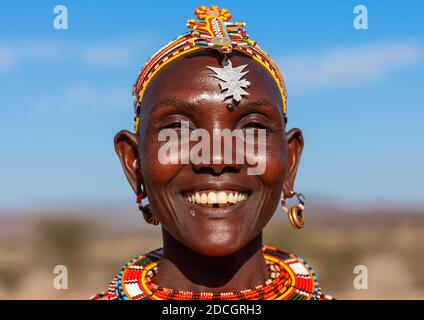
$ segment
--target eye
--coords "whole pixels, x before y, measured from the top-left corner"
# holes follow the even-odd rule
[[[182,125],[180,121],[176,122],[175,122],[165,125],[164,128],[169,129],[167,128],[172,129],[182,128]]]
[[[177,130],[182,129],[194,129],[194,125],[192,122],[185,118],[175,117],[170,118],[166,119],[161,123],[160,128],[163,129],[173,129]]]
[[[268,123],[266,121],[256,120],[248,120],[250,121],[246,121],[242,126],[242,129],[254,129],[256,132],[258,129],[262,129],[268,131],[272,129],[272,126]]]
[[[263,129],[267,129],[269,128],[265,125],[259,122],[255,121],[252,121],[247,124],[243,126],[245,127],[243,128],[252,128]]]
[[[239,127],[240,127],[245,130],[250,128],[255,130],[259,129],[263,129],[268,131],[272,131],[274,127],[274,125],[270,119],[266,116],[265,116],[261,114],[254,113],[256,114],[250,114],[244,117],[243,118],[239,123]]]

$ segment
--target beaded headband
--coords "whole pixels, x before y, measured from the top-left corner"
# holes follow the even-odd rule
[[[227,9],[221,9],[217,6],[200,6],[194,12],[199,20],[188,19],[187,26],[190,31],[184,34],[179,36],[163,47],[148,60],[142,68],[136,82],[133,86],[134,106],[135,115],[134,128],[136,134],[138,130],[140,108],[143,96],[150,82],[162,67],[182,56],[199,50],[211,48],[219,51],[225,56],[234,50],[242,53],[252,58],[265,68],[275,81],[279,89],[282,99],[283,113],[286,121],[286,91],[283,77],[275,63],[267,53],[263,51],[255,41],[252,41],[246,33],[245,26],[247,24],[240,22],[230,22],[231,14]],[[225,65],[223,69],[208,67],[216,73],[216,77],[222,80],[220,84],[223,91],[226,84],[225,72],[228,67],[230,71],[235,71],[230,77],[236,73],[238,77],[235,82],[237,89],[230,94],[228,89],[227,96],[232,95],[234,99],[239,101],[241,98],[240,94],[248,94],[242,88],[246,87],[250,84],[248,81],[239,79],[247,72],[241,72],[245,66],[241,66],[236,68],[231,68],[231,62],[224,58]]]

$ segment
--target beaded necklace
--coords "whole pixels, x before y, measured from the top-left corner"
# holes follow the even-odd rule
[[[308,263],[292,254],[281,251],[274,247],[264,246],[262,250],[269,273],[269,278],[265,283],[250,289],[239,291],[217,293],[184,291],[160,287],[154,283],[160,261],[163,256],[163,249],[158,249],[128,261],[122,268],[119,274],[112,279],[106,295],[109,300],[317,300],[322,299],[322,293],[314,271]]]

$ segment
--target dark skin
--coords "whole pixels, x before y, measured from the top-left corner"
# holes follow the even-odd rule
[[[301,130],[295,128],[286,132],[283,117],[281,97],[275,82],[265,69],[252,59],[235,51],[229,57],[234,67],[246,64],[249,71],[245,78],[252,83],[247,89],[248,95],[230,112],[227,107],[228,103],[221,91],[218,80],[206,66],[220,67],[221,56],[216,52],[207,50],[175,60],[165,67],[154,77],[143,97],[138,137],[126,130],[118,132],[115,138],[115,147],[130,185],[136,194],[141,193],[141,184],[145,188],[153,213],[162,226],[164,255],[155,282],[162,287],[184,290],[219,292],[251,288],[266,281],[269,277],[262,251],[262,231],[271,218],[280,202],[282,190],[286,197],[291,197],[295,179],[304,143]],[[214,164],[211,159],[210,164],[161,164],[158,159],[158,150],[164,142],[158,141],[158,133],[165,128],[180,130],[178,125],[182,120],[189,121],[191,129],[202,128],[207,130],[212,137],[212,129],[240,129],[257,128],[266,129],[266,171],[260,175],[247,175],[247,169],[251,164]],[[222,208],[211,208],[187,202],[186,195],[200,190],[234,190],[248,195],[247,200]],[[197,213],[193,217],[190,213],[192,209]]]

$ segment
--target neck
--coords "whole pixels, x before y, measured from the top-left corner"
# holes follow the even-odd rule
[[[235,253],[224,257],[214,257],[203,255],[193,251],[178,241],[163,228],[163,243],[164,255],[161,261],[155,283],[161,287],[189,291],[197,291],[220,292],[245,290],[264,283],[268,278],[268,273],[262,250],[262,232],[245,246]]]

